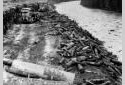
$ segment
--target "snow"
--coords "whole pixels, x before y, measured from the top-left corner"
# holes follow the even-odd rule
[[[54,5],[56,6],[56,10],[61,14],[65,14],[65,15],[69,16],[70,19],[72,19],[76,20],[79,25],[80,26],[84,29],[88,30],[93,36],[94,36],[100,40],[105,42],[104,45],[107,50],[113,52],[113,54],[117,55],[119,60],[122,61],[122,15],[120,14],[106,11],[97,9],[92,9],[84,7],[80,5],[80,1],[73,1],[69,2],[65,2],[58,4]]]

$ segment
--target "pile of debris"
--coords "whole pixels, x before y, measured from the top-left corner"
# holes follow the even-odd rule
[[[8,30],[13,29],[12,26],[12,24],[29,24],[36,23],[42,25],[43,22],[49,24],[51,24],[51,27],[45,29],[48,29],[47,35],[52,36],[59,36],[61,39],[60,45],[58,47],[58,52],[57,50],[58,57],[57,57],[50,61],[52,63],[50,64],[61,66],[63,67],[65,71],[70,72],[72,72],[76,74],[74,82],[74,84],[79,85],[85,84],[86,85],[121,85],[121,78],[120,78],[122,75],[122,63],[119,61],[118,60],[116,55],[114,55],[106,50],[103,45],[103,42],[92,36],[88,31],[83,29],[84,28],[79,27],[77,23],[73,20],[69,19],[68,16],[62,15],[58,13],[53,5],[46,3],[35,3],[31,4],[25,4],[17,6],[14,8],[10,8],[10,10],[4,11],[3,19],[4,25],[3,32],[4,30],[4,35],[6,35]]]

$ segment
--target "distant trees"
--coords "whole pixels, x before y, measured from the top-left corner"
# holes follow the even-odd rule
[[[81,5],[93,8],[97,8],[109,10],[113,11],[122,12],[122,0],[81,0]]]
[[[53,3],[53,2],[57,3],[64,2],[73,1],[77,1],[75,0],[49,0],[47,1]]]

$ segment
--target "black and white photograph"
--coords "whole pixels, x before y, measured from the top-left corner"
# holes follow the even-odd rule
[[[122,85],[122,24],[122,0],[3,0],[3,44],[3,60],[2,58],[3,64],[3,73],[2,71],[3,77],[3,85]]]

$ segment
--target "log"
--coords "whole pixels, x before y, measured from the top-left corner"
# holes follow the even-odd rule
[[[17,70],[16,74],[17,73],[19,72],[17,71],[24,72],[27,76],[27,74],[31,74],[47,80],[63,81],[65,81],[71,84],[73,84],[73,82],[75,78],[75,73],[66,72],[64,71],[53,68],[48,67],[40,65],[38,65],[31,63],[18,60],[13,60],[11,67],[16,69]],[[6,59],[2,60],[5,62],[4,60],[5,60],[9,61]],[[11,59],[10,61],[12,61]]]
[[[34,74],[30,74],[27,72],[21,71],[18,69],[13,67],[5,66],[4,65],[4,69],[7,70],[5,71],[11,73],[17,76],[29,78],[40,78],[40,76]]]
[[[63,81],[59,81],[47,80],[42,79],[30,78],[21,77],[17,77],[15,78],[9,78],[9,80],[7,82],[3,81],[4,83],[4,85],[72,85],[67,82]],[[74,84],[73,83],[73,85],[74,85]]]
[[[68,82],[60,81],[50,81],[42,80],[38,80],[34,79],[36,80],[32,79],[27,79],[18,78],[17,80],[16,78],[16,81],[11,82],[13,81],[9,81],[6,83],[5,81],[4,85],[71,85],[67,83]]]

